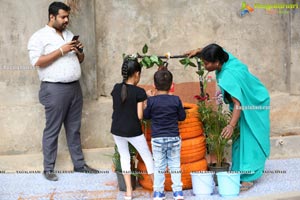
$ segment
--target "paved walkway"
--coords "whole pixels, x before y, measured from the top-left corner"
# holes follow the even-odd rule
[[[124,192],[119,192],[117,186],[116,175],[109,170],[101,170],[101,173],[95,175],[91,174],[71,173],[70,172],[58,173],[59,181],[55,182],[47,181],[39,172],[31,173],[26,172],[20,173],[9,173],[2,171],[0,175],[0,200],[72,200],[120,199],[122,199]],[[239,196],[233,199],[255,200],[253,199],[281,200],[285,199],[294,200],[300,200],[300,158],[296,158],[298,159],[272,160],[267,161],[265,174],[255,185],[252,189],[246,192],[241,192]],[[214,194],[210,196],[199,197],[193,196],[192,190],[184,190],[185,199],[190,200],[213,200],[222,199],[217,192],[216,188]],[[134,192],[134,199],[151,199],[151,192],[138,187]],[[167,199],[172,199],[172,195],[170,191],[167,194]]]

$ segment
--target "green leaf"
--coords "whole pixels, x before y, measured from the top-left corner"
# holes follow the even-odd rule
[[[142,68],[144,65],[142,61],[139,62],[139,63]]]
[[[203,60],[200,59],[201,66],[204,66],[204,64]]]
[[[122,55],[123,59],[127,56],[126,55],[124,52]]]
[[[155,63],[151,62],[149,67],[147,68],[150,68],[154,66],[154,64]]]
[[[198,66],[194,63],[188,58],[185,58],[178,61],[183,65],[184,65],[185,69],[187,66],[197,67]]]
[[[188,65],[193,67],[197,67],[195,63],[194,65],[194,63],[190,61],[188,64]]]
[[[141,60],[141,62],[139,62],[143,65],[141,66],[147,67],[147,62],[146,64],[145,60]]]
[[[147,44],[145,44],[142,50],[143,54],[146,54],[148,52],[148,48]]]
[[[203,76],[204,72],[203,70],[200,70],[196,72],[199,76]]]
[[[163,62],[159,57],[157,65],[159,66],[163,65]]]
[[[145,57],[144,58],[144,59],[148,66],[149,65],[150,67],[151,63],[151,59],[147,56]]]
[[[151,61],[157,64],[159,63],[159,59],[156,55],[152,55],[150,58]]]
[[[150,56],[145,56],[142,60],[144,66],[146,66],[148,68],[152,67],[154,63],[153,63],[149,57]]]
[[[186,65],[187,64],[189,59],[185,58],[178,61],[183,65]]]

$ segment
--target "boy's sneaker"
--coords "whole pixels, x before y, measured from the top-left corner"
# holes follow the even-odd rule
[[[165,195],[164,192],[160,192],[156,191],[153,193],[153,200],[164,200],[165,199]]]
[[[175,191],[177,192],[173,192],[173,196],[174,200],[183,200],[184,199],[183,192],[181,191]]]

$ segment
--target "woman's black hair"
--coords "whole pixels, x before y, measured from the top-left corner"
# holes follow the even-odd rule
[[[214,62],[218,61],[222,64],[227,61],[228,61],[229,57],[229,55],[224,51],[222,47],[216,44],[211,44],[203,48],[200,54],[200,58],[206,61],[210,62]]]
[[[54,2],[50,4],[48,10],[48,18],[50,22],[50,15],[52,15],[56,17],[57,16],[60,9],[61,9],[68,12],[72,9],[71,8],[62,2]]]
[[[136,58],[132,58],[128,56],[126,58],[125,56],[122,66],[122,68],[121,73],[122,71],[123,82],[121,92],[121,100],[123,104],[126,101],[127,97],[127,86],[125,83],[128,79],[129,78],[135,74],[137,72],[141,72],[142,67],[141,66]]]

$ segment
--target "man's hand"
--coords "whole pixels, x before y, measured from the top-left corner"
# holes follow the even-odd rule
[[[35,64],[36,67],[46,67],[52,63],[56,60],[63,56],[69,52],[75,49],[76,47],[76,41],[70,41],[59,48],[50,53],[46,55],[41,55]],[[79,58],[78,54],[77,54],[79,61],[82,62],[84,57],[84,55],[81,56],[81,58]]]
[[[82,43],[81,43],[78,39],[75,44],[75,48],[73,49],[76,53],[77,54],[82,54],[83,53],[83,49],[84,47]]]
[[[77,41],[71,41],[67,43],[62,46],[61,47],[62,50],[64,55],[73,50],[76,49],[76,45]]]
[[[83,62],[84,58],[83,48],[84,48],[83,44],[78,40],[74,40],[76,41],[72,41],[66,44],[66,45],[70,43],[71,46],[70,51],[75,51],[79,61],[81,63]]]

